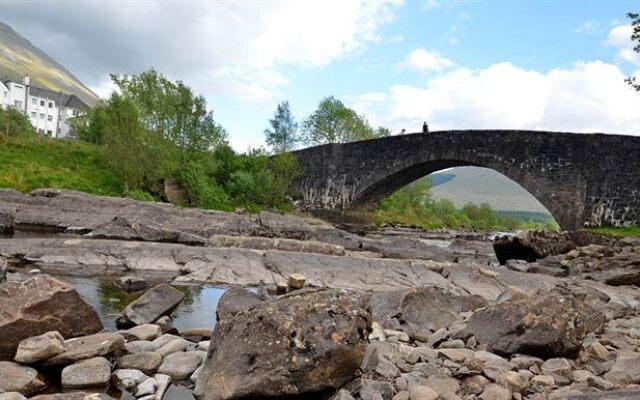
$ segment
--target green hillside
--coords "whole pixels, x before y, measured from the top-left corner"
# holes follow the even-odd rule
[[[457,208],[461,208],[468,202],[479,204],[484,202],[489,204],[492,209],[499,211],[531,213],[549,215],[545,207],[528,192],[518,184],[501,174],[490,169],[475,167],[459,167],[433,174],[432,176],[444,175],[448,178],[439,184],[434,186],[431,191],[434,198],[451,200]],[[451,180],[450,175],[455,175]],[[443,180],[438,178],[438,182]]]
[[[102,150],[93,144],[71,141],[61,141],[34,135],[22,135],[5,139],[0,138],[0,188],[11,188],[25,192],[44,187],[76,190],[98,195],[121,196],[123,192],[121,185],[116,177],[107,166]]]
[[[21,83],[24,73],[30,76],[32,85],[70,94],[74,94],[88,104],[93,105],[98,99],[97,95],[80,82],[75,76],[61,65],[26,39],[13,30],[10,26],[0,22],[0,79],[7,79]]]

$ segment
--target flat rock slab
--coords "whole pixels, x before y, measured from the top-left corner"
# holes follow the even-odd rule
[[[97,357],[80,361],[66,367],[62,370],[61,377],[61,383],[63,388],[73,389],[98,388],[105,386],[109,383],[111,372],[111,364],[105,357]]]
[[[44,380],[35,369],[11,362],[4,361],[0,361],[0,393],[5,392],[18,392],[25,395],[36,393],[48,387]]]
[[[167,284],[160,284],[149,290],[140,297],[128,305],[123,311],[121,316],[116,321],[117,327],[123,327],[146,324],[152,323],[162,316],[169,315],[180,303],[184,299],[184,294],[180,291]]]
[[[158,369],[158,373],[170,376],[174,380],[187,380],[195,370],[199,367],[203,360],[202,356],[195,352],[175,352],[170,354],[169,354],[163,359],[161,364]]]
[[[64,338],[56,331],[52,331],[44,334],[23,340],[19,345],[15,357],[15,361],[24,364],[28,364],[47,359],[63,352],[64,350]]]
[[[13,360],[19,344],[22,340],[43,334],[50,331],[57,331],[66,338],[92,334],[101,331],[103,327],[97,312],[85,302],[76,290],[70,285],[47,275],[40,275],[22,282],[7,282],[0,284],[0,339],[0,360]]]
[[[117,367],[123,369],[137,369],[148,375],[152,375],[158,368],[162,362],[162,357],[160,354],[153,352],[140,352],[133,354],[128,354],[121,357],[117,360]]]
[[[48,359],[43,362],[43,366],[62,365],[72,364],[77,361],[100,356],[105,356],[123,348],[125,344],[125,339],[119,334],[106,332],[68,340],[65,343],[65,351],[53,357]]]

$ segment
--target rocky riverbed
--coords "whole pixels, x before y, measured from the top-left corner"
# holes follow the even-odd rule
[[[237,399],[459,399],[640,399],[640,322],[639,309],[640,239],[614,239],[581,233],[509,235],[494,242],[495,233],[429,232],[406,228],[336,227],[319,220],[263,212],[257,215],[208,211],[44,189],[27,195],[0,189],[0,277],[10,277],[0,288],[0,400],[28,398],[45,399]],[[125,291],[137,292],[119,307],[118,315],[100,315],[64,277],[114,281]],[[179,314],[186,295],[181,285],[216,285],[224,294],[217,305],[205,305],[213,319],[199,327],[180,327]],[[105,330],[105,317],[114,321]]]

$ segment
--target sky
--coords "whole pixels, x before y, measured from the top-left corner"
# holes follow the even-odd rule
[[[626,12],[640,12],[640,2],[607,0],[597,1],[490,1],[438,0],[371,2],[354,0],[230,1],[10,1],[0,1],[0,18],[75,74],[84,83],[104,98],[113,90],[108,73],[135,74],[152,67],[172,79],[183,81],[206,98],[216,120],[227,129],[232,146],[239,152],[264,145],[264,131],[279,101],[288,100],[299,122],[312,113],[322,98],[333,95],[365,116],[373,126],[388,126],[394,133],[420,131],[423,120],[428,122],[431,130],[460,129],[531,129],[640,135],[640,95],[623,82],[626,76],[640,74],[640,56],[633,52]]]

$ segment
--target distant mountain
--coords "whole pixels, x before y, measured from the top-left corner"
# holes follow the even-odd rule
[[[99,97],[78,80],[74,75],[48,55],[36,47],[28,40],[17,33],[10,26],[0,22],[0,79],[7,79],[18,82],[22,82],[23,74],[30,75],[32,85],[70,94],[74,94],[88,104],[93,106]]]
[[[513,215],[520,213],[524,215],[540,217],[539,214],[550,215],[545,207],[528,192],[518,184],[501,174],[490,169],[474,167],[459,167],[432,174],[434,185],[431,191],[434,197],[450,199],[457,208],[461,208],[465,203],[470,202],[478,204],[484,202],[488,203],[494,210],[505,212]],[[440,184],[435,185],[436,181]]]

